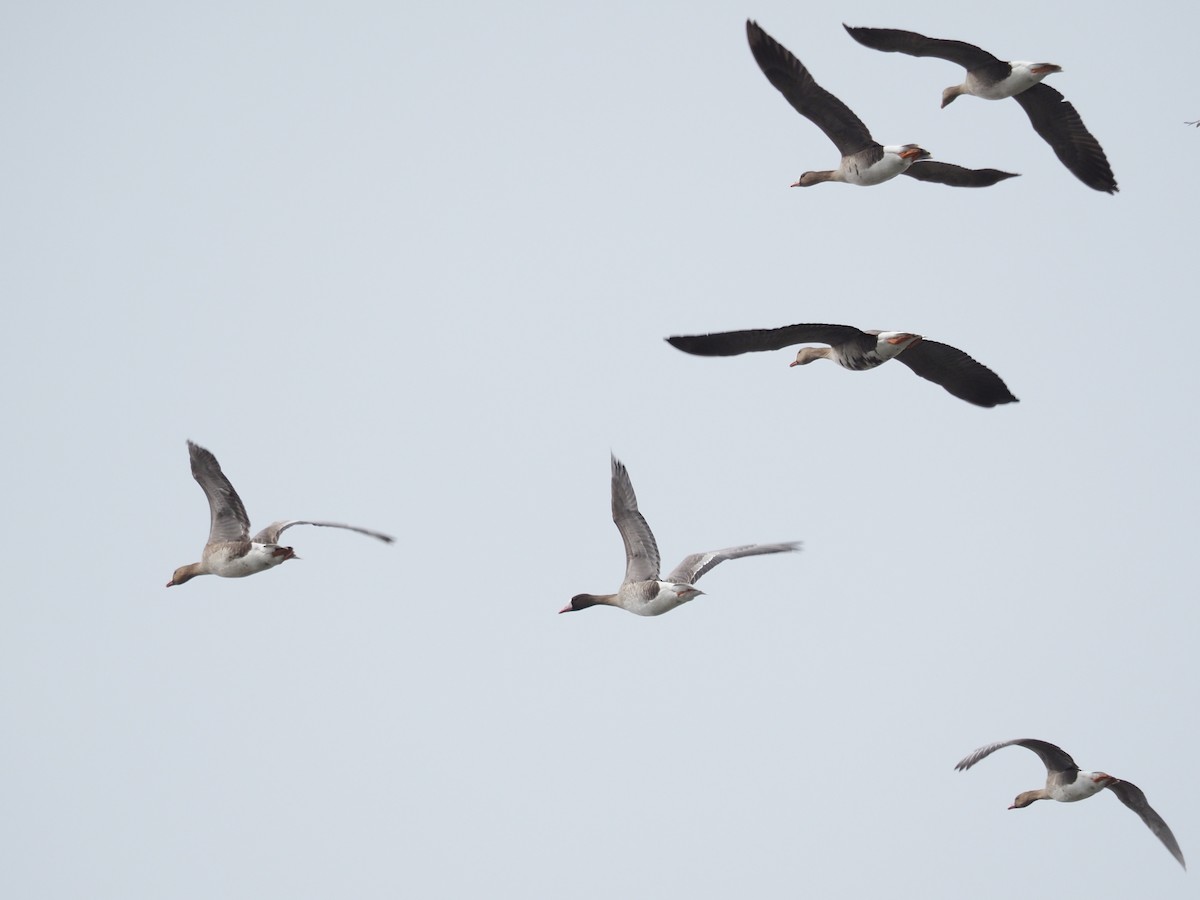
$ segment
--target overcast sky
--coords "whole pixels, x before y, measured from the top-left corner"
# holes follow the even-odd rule
[[[1197,160],[1196,7],[1185,4],[1010,3],[1007,19],[980,4],[606,3],[12,4],[0,14],[2,350],[7,437],[0,677],[0,870],[12,898],[823,898],[1195,897],[1196,883],[1115,796],[1005,810],[1045,775],[1033,753],[1010,747],[962,775],[953,763],[988,741],[1037,736],[1141,788],[1200,865],[1200,786],[1179,776],[1200,751],[1195,565]],[[789,370],[790,351],[705,360],[674,351],[663,336],[802,322],[908,330],[960,347],[1001,374],[1021,403],[985,411],[895,366],[857,375],[824,363]],[[868,51],[842,32],[842,21],[969,40],[1003,57],[1062,64],[1052,79],[1104,146],[1122,190],[1114,198],[1088,189],[1062,166],[1014,101],[938,103],[963,72],[948,62]],[[745,44],[745,18],[753,16],[888,143],[918,142],[945,161],[1023,173],[988,190],[953,189],[902,178],[877,187],[787,188],[803,171],[836,165],[835,147],[767,83]],[[728,561],[703,578],[704,597],[655,620],[605,608],[555,615],[573,593],[614,591],[625,566],[609,507],[609,451],[625,461],[668,570],[686,553],[748,542],[803,540],[803,553]],[[396,534],[394,547],[347,532],[295,527],[286,536],[302,559],[249,579],[202,578],[165,591],[172,570],[200,557],[209,511],[188,469],[187,438],[213,450],[259,528],[277,517],[327,517]]]

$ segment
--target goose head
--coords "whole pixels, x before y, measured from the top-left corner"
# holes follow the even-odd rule
[[[803,347],[797,353],[795,360],[788,365],[790,367],[806,365],[817,359],[831,358],[832,348],[828,347]]]
[[[196,563],[192,563],[178,568],[174,572],[170,580],[166,585],[167,587],[181,585],[190,580],[200,573],[200,564]]]
[[[612,599],[611,597],[582,593],[572,597],[570,602],[558,612],[563,613],[582,610],[600,604],[609,603]]]
[[[806,187],[830,181],[835,181],[839,180],[837,171],[831,170],[825,170],[821,171],[808,171],[803,173],[798,180],[790,185],[792,187]]]

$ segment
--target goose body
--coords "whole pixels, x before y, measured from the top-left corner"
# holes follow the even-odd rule
[[[368,535],[389,543],[395,539],[387,535],[361,527],[323,521],[303,520],[280,520],[272,523],[251,537],[249,520],[242,501],[211,452],[188,440],[188,445],[192,474],[204,492],[210,506],[210,533],[199,562],[178,567],[166,587],[180,585],[199,575],[213,574],[223,577],[245,577],[265,570],[297,557],[292,547],[278,545],[280,533],[295,525],[310,525],[345,529]]]
[[[753,21],[747,21],[747,35],[754,58],[767,78],[797,111],[818,126],[842,153],[837,169],[805,172],[792,186],[806,187],[825,182],[838,182],[862,186],[874,186],[902,174],[921,180],[959,187],[986,187],[1016,175],[994,169],[973,170],[947,163],[929,161],[930,153],[916,144],[882,145],[875,141],[864,124],[847,105],[819,85],[801,62]]]
[[[290,558],[296,558],[292,549],[259,542],[251,541],[248,547],[240,542],[221,542],[205,548],[202,559],[207,570],[204,574],[215,574],[222,577],[243,577],[257,573],[278,565]]]
[[[790,366],[805,365],[819,359],[829,359],[851,371],[864,371],[875,368],[892,359],[898,360],[920,376],[941,386],[954,396],[976,405],[989,407],[1017,401],[999,376],[961,350],[908,332],[862,330],[852,326],[821,324],[798,324],[771,329],[757,329],[665,338],[671,345],[687,353],[704,356],[730,356],[744,353],[775,350],[800,343],[823,342],[829,347],[801,347]]]
[[[622,537],[626,552],[626,574],[617,591],[612,594],[576,594],[559,613],[577,611],[598,605],[614,606],[642,616],[661,615],[702,594],[694,585],[702,575],[721,562],[741,557],[800,550],[800,543],[754,544],[690,554],[664,579],[660,577],[660,556],[653,533],[638,509],[636,496],[625,466],[612,455],[611,460],[611,495],[612,517]]]
[[[1035,130],[1052,148],[1062,163],[1088,187],[1111,194],[1118,191],[1117,183],[1102,147],[1087,129],[1075,108],[1055,89],[1042,83],[1045,76],[1063,71],[1061,66],[1047,62],[1003,61],[979,47],[962,41],[932,38],[913,32],[894,29],[843,26],[850,36],[862,45],[885,52],[897,52],[920,57],[935,57],[956,63],[967,69],[964,81],[943,90],[942,108],[964,94],[991,100],[1014,98],[1025,111]]]
[[[965,94],[988,100],[998,100],[1013,97],[1039,84],[1047,75],[1061,71],[1061,67],[1051,63],[1037,63],[1022,61],[1002,63],[1003,68],[997,72],[987,67],[968,70],[963,84],[946,88],[943,92],[942,109],[957,97]]]
[[[1014,739],[982,746],[955,764],[956,770],[965,771],[997,750],[1012,745],[1021,746],[1037,754],[1047,770],[1045,787],[1019,793],[1009,809],[1024,808],[1039,800],[1050,799],[1060,802],[1077,802],[1091,797],[1105,789],[1112,791],[1121,802],[1136,813],[1181,865],[1186,868],[1184,857],[1172,832],[1163,819],[1148,803],[1144,793],[1131,783],[1102,772],[1081,771],[1070,755],[1054,744],[1036,739]]]

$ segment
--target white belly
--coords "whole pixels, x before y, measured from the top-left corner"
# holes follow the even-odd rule
[[[276,545],[254,543],[247,554],[231,558],[227,552],[209,560],[209,566],[213,574],[223,577],[243,577],[257,573],[278,565],[285,560],[285,555],[275,555]]]
[[[973,95],[984,99],[997,100],[1011,97],[1024,91],[1041,81],[1043,76],[1034,75],[1028,68],[1014,66],[1013,71],[1003,80],[989,84],[984,84],[969,76],[966,84]]]
[[[891,153],[886,153],[883,158],[871,165],[864,168],[856,166],[846,166],[843,170],[844,179],[846,183],[862,186],[872,186],[894,178],[908,168],[909,161]]]
[[[1080,772],[1073,783],[1068,785],[1058,786],[1051,789],[1051,796],[1056,800],[1062,802],[1073,802],[1085,799],[1094,795],[1105,788],[1106,781],[1098,782],[1092,779],[1096,773]]]
[[[622,604],[628,610],[642,616],[655,616],[663,614],[690,600],[695,595],[687,595],[681,598],[678,592],[674,590],[672,583],[660,582],[641,583],[633,586],[634,590],[646,591],[647,584],[651,585],[655,591],[652,595],[646,592],[634,602]]]

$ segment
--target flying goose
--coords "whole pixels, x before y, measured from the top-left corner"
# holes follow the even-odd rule
[[[818,85],[802,63],[754,22],[748,20],[746,28],[750,47],[759,66],[768,79],[797,111],[818,126],[838,149],[842,157],[837,170],[807,171],[792,185],[805,187],[829,181],[866,186],[879,184],[902,173],[919,180],[959,187],[987,187],[1016,174],[993,169],[973,170],[943,162],[927,161],[930,153],[915,144],[883,146],[876,142],[863,122],[840,100]]]
[[[665,580],[660,579],[660,556],[653,533],[638,509],[635,493],[625,466],[612,455],[611,460],[611,492],[612,516],[625,544],[627,564],[624,580],[615,594],[597,595],[583,593],[574,596],[560,613],[582,610],[595,605],[615,606],[642,616],[658,616],[704,593],[693,586],[701,576],[721,562],[742,557],[800,550],[800,543],[753,544],[692,554],[684,558]]]
[[[1167,824],[1149,805],[1143,792],[1130,782],[1116,778],[1106,773],[1081,771],[1070,755],[1054,744],[1034,739],[1016,739],[990,744],[977,749],[955,765],[956,770],[965,771],[998,749],[1012,745],[1022,746],[1036,753],[1047,769],[1046,787],[1020,793],[1008,809],[1018,809],[1026,807],[1038,800],[1051,799],[1062,802],[1074,802],[1088,798],[1106,788],[1112,791],[1125,805],[1136,813],[1185,869],[1186,864],[1178,843]]]
[[[278,565],[290,559],[298,559],[292,547],[278,546],[278,538],[282,532],[295,525],[309,525],[347,529],[391,543],[395,538],[368,529],[332,522],[305,520],[282,520],[271,523],[251,538],[249,519],[241,500],[212,453],[189,440],[188,445],[192,474],[206,495],[210,508],[211,523],[209,537],[201,556],[201,561],[178,567],[166,587],[180,585],[199,575],[212,574],[224,577],[244,577]]]
[[[913,32],[894,29],[843,26],[851,37],[865,46],[885,52],[899,52],[915,56],[932,56],[959,64],[967,70],[965,82],[943,90],[942,108],[960,95],[967,94],[991,100],[1013,97],[1025,111],[1038,134],[1051,146],[1062,163],[1088,187],[1111,194],[1118,192],[1117,183],[1101,146],[1085,126],[1075,108],[1055,89],[1040,82],[1048,75],[1062,71],[1061,65],[1046,62],[1003,61],[979,47],[961,41],[929,38]]]
[[[918,375],[941,386],[954,396],[976,405],[987,407],[1017,401],[997,374],[962,351],[948,345],[925,339],[914,333],[872,330],[864,331],[848,325],[796,324],[773,329],[758,329],[665,338],[670,345],[690,354],[704,356],[731,356],[749,352],[776,350],[799,343],[820,342],[831,346],[801,348],[790,366],[805,365],[817,359],[831,359],[839,365],[854,372],[872,369],[895,357]]]

